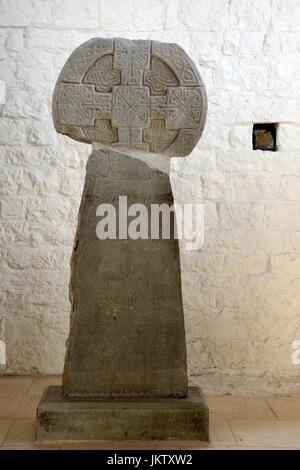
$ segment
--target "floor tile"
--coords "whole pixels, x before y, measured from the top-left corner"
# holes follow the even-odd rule
[[[300,422],[284,421],[249,420],[239,420],[231,419],[229,422],[238,444],[244,446],[257,446],[279,448],[283,448],[287,447],[292,448],[300,448]]]
[[[23,400],[23,397],[16,397],[10,398],[4,397],[0,397],[0,418],[14,418],[18,409],[19,409]]]
[[[12,424],[13,420],[11,419],[0,419],[0,445],[2,444]]]
[[[222,445],[231,445],[235,446],[236,442],[229,425],[227,419],[216,416],[210,415],[210,440],[211,444],[215,446]]]
[[[290,421],[300,421],[300,396],[295,397],[272,397],[268,398],[268,402],[275,413],[279,420]]]
[[[50,385],[61,385],[62,381],[62,380],[61,376],[60,376],[54,375],[56,376],[50,376],[38,377],[34,378],[30,388],[29,389],[27,395],[32,396],[41,396],[45,388]]]
[[[211,415],[215,415],[222,418],[241,419],[275,420],[277,419],[270,407],[266,399],[262,397],[229,396],[223,396],[207,396],[208,405]]]
[[[36,411],[40,398],[39,396],[27,396],[23,398],[22,397],[20,404],[20,405],[16,410],[14,414],[15,419],[16,418],[35,418],[36,416]]]
[[[33,381],[33,377],[28,377],[6,376],[0,376],[0,397],[8,397],[8,398],[24,396],[28,391]]]
[[[30,444],[34,442],[35,419],[29,418],[21,419],[15,419],[4,441],[3,446],[20,446]]]

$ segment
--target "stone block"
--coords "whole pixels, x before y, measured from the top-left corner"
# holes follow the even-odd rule
[[[228,20],[228,3],[224,0],[214,0],[213,2],[210,0],[185,0],[180,2],[178,15],[180,24],[186,29],[198,31],[217,31],[222,30],[226,27]]]
[[[23,218],[24,214],[25,214],[26,200],[23,198],[10,197],[6,197],[1,199],[1,217],[4,218]]]
[[[271,0],[265,0],[262,2],[259,0],[252,0],[250,3],[246,0],[233,0],[230,6],[231,10],[230,21],[230,26],[234,29],[253,31],[265,31],[269,26],[271,19],[272,10],[271,5]]]
[[[5,103],[6,96],[5,91],[5,82],[1,80],[0,83],[0,105],[6,104]]]
[[[283,274],[292,276],[296,278],[299,274],[300,270],[300,256],[294,253],[286,253],[282,254],[275,254],[271,256],[271,267],[272,271],[277,271],[283,275]]]
[[[243,154],[244,150],[248,150],[252,147],[251,146],[252,126],[248,125],[244,126],[235,126],[230,129],[229,136],[229,142],[232,147],[237,149],[241,149],[240,150]]]
[[[103,399],[85,400],[77,400],[64,397],[60,386],[50,386],[45,390],[38,407],[37,412],[36,439],[44,441],[51,440],[170,440],[194,440],[209,441],[208,428],[209,414],[207,405],[201,391],[195,387],[191,387],[187,398],[146,399],[142,398],[138,399],[108,400]]]
[[[92,29],[97,28],[99,24],[98,13],[98,0],[90,0],[87,2],[84,0],[65,0],[62,2],[58,1],[50,2],[53,6],[53,22],[55,27],[64,28]]]
[[[264,222],[266,226],[279,229],[282,229],[283,225],[287,229],[291,230],[292,229],[300,229],[300,210],[298,202],[294,201],[296,202],[284,203],[280,202],[266,205],[265,209],[264,218]]]
[[[1,9],[0,26],[5,26],[25,27],[29,25],[44,26],[52,23],[52,19],[51,2],[47,1],[22,0],[21,2],[17,0],[1,0],[0,5]]]
[[[296,201],[300,201],[300,177],[298,176],[283,176],[281,180],[281,184],[280,193],[281,197],[286,200]]]
[[[299,124],[289,123],[281,123],[278,127],[278,139],[279,149],[284,151],[292,149],[299,150],[300,140],[300,129]]]
[[[138,0],[127,0],[125,3],[124,0],[114,0],[113,9],[112,6],[111,0],[102,0],[100,7],[100,25],[102,30],[109,31],[143,31],[164,30],[164,21],[165,9],[168,2],[165,0],[157,0],[154,2],[151,0],[143,0],[143,3]]]
[[[243,202],[222,202],[219,206],[219,210],[220,224],[228,229],[232,227],[247,229],[261,225],[262,225],[263,221],[264,213],[264,205],[259,203]]]
[[[266,270],[267,263],[267,259],[265,254],[256,254],[252,255],[242,254],[229,254],[225,259],[225,267],[227,272],[232,273],[260,273]]]
[[[27,136],[27,125],[23,120],[19,119],[9,119],[0,117],[0,145],[17,145],[24,144],[26,140]]]

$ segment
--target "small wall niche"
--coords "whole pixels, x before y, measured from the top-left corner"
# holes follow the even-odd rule
[[[273,151],[277,151],[277,133],[278,123],[257,123],[253,125],[253,131],[252,136],[253,150]]]

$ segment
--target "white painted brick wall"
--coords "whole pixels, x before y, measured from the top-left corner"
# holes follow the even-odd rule
[[[265,391],[279,393],[300,392],[300,366],[292,364],[292,342],[300,339],[300,21],[300,2],[294,0],[0,0],[0,151],[1,283],[0,340],[5,341],[7,365],[0,370],[10,373],[59,373],[62,368],[69,317],[68,286],[70,257],[84,175],[84,167],[90,148],[55,133],[51,119],[51,99],[55,81],[62,66],[74,48],[87,39],[96,36],[125,36],[131,38],[147,38],[176,42],[184,47],[196,62],[207,88],[209,107],[206,129],[198,146],[189,158],[176,160],[172,163],[174,191],[178,199],[203,198],[206,204],[205,244],[201,252],[182,254],[183,285],[191,382],[213,392],[260,393]],[[252,151],[252,123],[278,121],[279,152]]]

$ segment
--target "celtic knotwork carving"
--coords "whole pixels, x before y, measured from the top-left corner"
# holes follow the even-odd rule
[[[167,95],[167,127],[171,129],[194,128],[200,124],[202,111],[201,92],[198,88],[177,87],[179,88],[168,88]]]
[[[143,83],[142,77],[145,69],[149,68],[150,60],[150,41],[133,41],[121,39],[115,39],[114,68],[121,70],[122,84],[127,85],[142,85]]]
[[[163,43],[157,41],[153,41],[152,46],[152,54],[157,57],[168,65],[172,69],[170,70],[176,71],[176,75],[179,81],[180,85],[185,86],[199,86],[203,85],[202,81],[198,72],[191,60],[183,50],[175,44],[171,44]]]
[[[149,127],[150,123],[149,96],[149,89],[146,87],[133,86],[135,87],[125,86],[118,86],[113,88],[113,100],[114,104],[112,112],[112,124],[114,127],[137,128]]]
[[[114,47],[114,41],[111,39],[103,39],[93,38],[82,45],[75,50],[66,63],[63,69],[63,81],[72,82],[81,82],[86,72],[92,65],[97,59],[107,54],[112,54]]]
[[[184,156],[190,153],[199,139],[204,128],[207,106],[205,89],[196,67],[184,51],[178,45],[143,40],[135,41],[119,39],[93,39],[80,46],[71,56],[62,70],[57,83],[53,99],[53,116],[56,130],[73,138],[85,142],[100,142],[108,145],[147,150],[164,153],[173,156]]]
[[[151,70],[145,71],[144,78],[144,83],[149,86],[151,95],[162,95],[166,94],[168,87],[172,87],[180,85],[175,75],[167,65],[156,57],[153,57],[151,63]]]
[[[166,129],[164,120],[158,119],[152,119],[150,128],[144,129],[143,136],[145,142],[149,143],[149,148],[151,152],[161,153],[173,142],[176,137],[178,133],[176,130],[168,130]]]
[[[61,124],[81,126],[93,126],[96,118],[109,119],[111,112],[111,94],[102,94],[95,92],[95,86],[93,85],[67,84],[63,83],[60,86],[58,93],[58,110],[60,117]]]
[[[110,120],[100,119],[95,119],[95,125],[92,127],[83,128],[83,133],[85,140],[90,141],[101,142],[105,144],[109,144],[117,141],[118,139],[117,130],[111,126]]]
[[[166,119],[167,115],[166,96],[151,96],[150,101],[150,111],[151,119]]]
[[[133,148],[145,150],[149,150],[149,146],[147,142],[143,141],[143,129],[141,128],[128,128],[122,127],[118,129],[118,145],[122,147],[131,148]]]
[[[107,55],[96,61],[86,74],[83,80],[83,83],[94,84],[96,91],[103,92],[110,92],[113,86],[120,83],[120,71],[116,70],[113,70],[113,55]]]

